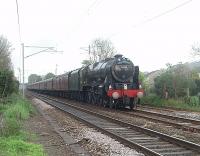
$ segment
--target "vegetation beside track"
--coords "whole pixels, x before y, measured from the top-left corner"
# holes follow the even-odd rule
[[[172,108],[184,110],[193,111],[200,111],[200,104],[199,97],[195,96],[188,97],[176,99],[165,99],[153,94],[151,95],[150,95],[143,97],[141,101],[141,105],[146,105],[155,107]]]
[[[5,156],[19,156],[17,155],[24,156],[45,156],[44,151],[41,145],[35,144],[29,142],[30,137],[34,137],[34,135],[32,136],[28,135],[27,133],[22,130],[23,121],[29,118],[29,116],[35,112],[35,111],[29,102],[21,97],[20,95],[14,94],[10,96],[3,99],[1,99],[0,106],[0,155]]]
[[[180,63],[176,65],[167,64],[167,69],[164,69],[150,73],[145,75],[144,74],[140,74],[140,81],[145,91],[145,97],[141,100],[141,104],[145,104],[150,106],[159,107],[167,107],[184,110],[195,111],[200,111],[200,74],[198,68],[192,68],[189,64],[185,63],[185,64]]]

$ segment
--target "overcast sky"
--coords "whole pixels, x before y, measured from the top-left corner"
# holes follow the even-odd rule
[[[139,65],[141,71],[151,71],[164,68],[166,63],[170,63],[174,64],[181,62],[191,61],[192,59],[190,55],[191,51],[191,45],[200,41],[200,22],[199,18],[200,12],[200,0],[194,0],[188,1],[186,0],[97,0],[18,0],[19,8],[22,42],[28,46],[53,46],[65,52],[56,54],[43,53],[30,57],[25,60],[25,77],[32,73],[41,74],[45,74],[49,72],[55,73],[57,63],[58,74],[62,74],[63,72],[75,69],[81,66],[81,61],[87,57],[86,53],[79,47],[87,47],[93,39],[98,38],[110,39],[116,48],[117,52],[131,59],[135,65]],[[21,53],[17,22],[16,5],[15,0],[0,0],[0,33],[7,37],[15,49],[12,53],[12,59],[15,70],[15,74],[18,78],[18,68],[21,67]],[[26,56],[43,49],[37,49],[25,48],[25,56]],[[187,1],[187,4],[174,10],[172,9]],[[153,20],[149,20],[161,14],[161,16]]]

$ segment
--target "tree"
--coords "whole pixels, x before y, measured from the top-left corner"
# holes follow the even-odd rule
[[[83,66],[86,66],[92,63],[90,60],[83,60],[82,63]]]
[[[82,64],[84,65],[88,65],[88,64],[97,62],[103,60],[107,58],[113,57],[116,52],[116,51],[111,41],[109,40],[98,38],[94,40],[93,40],[90,46],[89,47],[89,53],[88,51],[89,58],[87,60],[83,60]]]
[[[56,76],[52,73],[47,73],[44,77],[43,79],[45,80],[51,78],[55,77]]]
[[[18,83],[15,79],[14,74],[12,70],[12,66],[10,56],[11,51],[12,51],[10,42],[5,38],[2,36],[0,36],[0,98],[2,98],[16,91],[17,93],[19,84]]]
[[[164,73],[154,79],[155,85],[154,83],[155,89],[156,94],[162,97],[164,97],[165,94],[163,93],[166,91],[168,91],[169,94],[172,98],[174,95],[174,90],[172,85],[173,75],[169,72],[168,71]]]
[[[11,52],[12,51],[10,42],[5,38],[2,36],[0,36],[0,69],[3,70],[1,69],[7,70],[11,70],[12,65],[11,64],[10,54]]]
[[[192,55],[195,56],[199,57],[200,55],[200,45],[196,43],[197,44],[192,45],[192,51],[193,49]]]
[[[145,91],[146,94],[148,94],[150,89],[149,82],[148,84],[147,78],[146,78],[144,73],[140,72],[139,75],[139,81],[142,86],[142,87]]]
[[[194,72],[184,64],[181,64],[180,62],[180,64],[173,66],[168,67],[167,71],[159,76],[155,78],[154,83],[155,81],[155,90],[158,95],[163,96],[164,96],[166,91],[168,92],[169,96],[174,97],[180,97],[184,96],[189,95],[189,91],[193,94],[195,94],[196,86],[195,80],[193,78]]]
[[[28,83],[33,83],[38,82],[42,80],[42,77],[36,74],[32,74],[30,75],[29,75],[28,79]]]
[[[19,87],[19,82],[15,80],[14,76],[13,71],[9,70],[0,70],[0,98],[4,97],[14,92],[17,92]]]

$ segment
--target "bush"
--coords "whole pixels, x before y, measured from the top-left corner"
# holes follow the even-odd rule
[[[192,96],[190,97],[185,97],[184,99],[185,103],[187,103],[189,105],[194,106],[198,106],[200,104],[199,97],[197,96]]]
[[[147,96],[146,96],[141,99],[141,104],[147,104],[155,106],[161,106],[162,104],[162,100],[159,96],[152,94]]]
[[[14,77],[13,71],[5,70],[0,70],[0,98],[4,97],[18,91],[19,84],[18,81],[15,80]]]
[[[145,97],[141,99],[141,104],[145,104],[150,106],[161,107],[166,107],[177,108],[183,110],[200,111],[200,107],[199,106],[200,104],[199,97],[196,96],[192,96],[187,98],[186,97],[182,99],[165,99],[158,97],[160,96],[152,95],[148,95],[150,96],[145,96]]]

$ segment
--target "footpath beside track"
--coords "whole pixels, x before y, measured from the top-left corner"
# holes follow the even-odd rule
[[[54,98],[50,98],[44,95],[32,94],[32,95],[49,104],[71,115],[77,119],[82,121],[87,124],[94,127],[107,134],[108,134],[117,140],[129,147],[138,149],[143,153],[149,156],[163,156],[161,155],[168,156],[187,156],[200,155],[200,145],[180,139],[158,132],[149,129],[123,122],[123,121],[115,119],[106,115],[92,111],[58,100]]]

